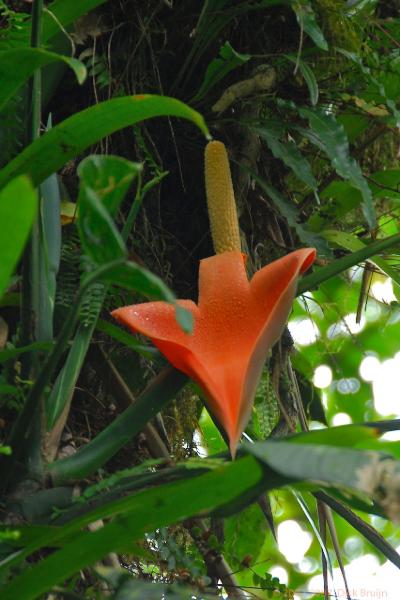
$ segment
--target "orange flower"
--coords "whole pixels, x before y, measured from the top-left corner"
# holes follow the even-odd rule
[[[199,275],[199,299],[197,305],[189,300],[179,300],[178,304],[191,312],[194,320],[194,328],[192,334],[185,333],[176,322],[174,306],[165,302],[153,302],[125,307],[113,311],[112,316],[133,331],[148,336],[174,367],[182,371],[199,384],[205,395],[210,410],[222,426],[228,436],[231,454],[235,455],[237,443],[250,417],[255,393],[268,352],[279,338],[287,321],[295,296],[298,277],[312,265],[316,252],[311,247],[295,251],[271,263],[260,270],[248,281],[242,253],[236,250],[221,253],[201,261]]]

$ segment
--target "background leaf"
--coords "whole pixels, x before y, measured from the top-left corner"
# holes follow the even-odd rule
[[[348,140],[343,127],[335,118],[332,114],[325,113],[319,109],[299,108],[299,113],[302,117],[307,118],[314,135],[310,140],[321,148],[327,155],[330,159],[333,167],[340,176],[350,181],[354,187],[361,192],[363,199],[362,207],[364,216],[368,225],[371,229],[375,228],[377,224],[374,206],[372,200],[372,195],[367,182],[363,175],[358,163],[350,156]]]

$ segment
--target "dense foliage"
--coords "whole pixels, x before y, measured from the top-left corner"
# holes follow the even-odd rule
[[[2,523],[0,527],[0,582],[2,599],[67,598],[294,598],[336,594],[330,575],[367,552],[399,568],[400,466],[396,412],[400,325],[398,128],[400,124],[400,22],[395,3],[372,0],[202,0],[173,1],[39,0],[0,0],[0,395]],[[312,271],[300,279],[289,325],[266,361],[245,435],[232,462],[217,418],[206,411],[202,390],[177,370],[146,339],[133,336],[110,319],[110,310],[150,299],[170,302],[181,330],[190,332],[194,324],[175,298],[197,299],[198,261],[213,254],[204,188],[203,152],[210,138],[222,139],[229,150],[240,226],[240,237],[249,276],[271,261],[302,247],[316,247],[318,256]],[[288,522],[295,547],[308,531],[305,551],[292,557],[281,536]],[[344,575],[347,596],[357,598],[354,583]],[[322,574],[321,583],[309,582],[317,572]]]

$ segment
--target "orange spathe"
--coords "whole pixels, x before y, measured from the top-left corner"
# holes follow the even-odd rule
[[[199,384],[204,392],[209,408],[222,426],[228,437],[232,456],[235,455],[237,443],[250,418],[255,393],[268,352],[279,338],[287,321],[295,296],[298,277],[312,265],[316,254],[315,249],[305,248],[293,252],[260,269],[249,282],[246,272],[243,255],[238,251],[225,252],[200,261],[199,280],[199,299],[197,305],[189,300],[178,300],[178,304],[191,312],[194,320],[193,334],[184,333],[176,321],[174,306],[164,302],[152,302],[120,308],[112,312],[113,317],[133,331],[148,336],[173,366],[182,371]]]

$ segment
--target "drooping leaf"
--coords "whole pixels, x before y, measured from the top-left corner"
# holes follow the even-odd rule
[[[70,67],[74,72],[79,83],[83,83],[86,77],[86,67],[79,60],[44,50],[40,48],[18,48],[0,52],[0,80],[2,83],[0,87],[0,111],[18,90],[33,74],[35,70],[57,61],[62,61]]]
[[[311,5],[307,0],[301,0],[291,3],[291,5],[296,15],[300,28],[304,30],[310,37],[316,45],[318,47],[323,50],[328,50],[328,44],[316,20],[315,14]]]
[[[38,202],[36,193],[27,177],[23,176],[19,176],[11,181],[5,188],[0,191],[0,221],[2,230],[0,237],[0,296],[2,296],[13,273],[24,248],[37,211]]]
[[[202,116],[185,104],[172,98],[154,95],[139,95],[112,99],[98,104],[75,114],[51,129],[25,149],[19,155],[0,171],[0,188],[17,175],[22,174],[27,174],[31,176],[34,185],[38,185],[52,173],[56,171],[73,158],[81,154],[84,150],[104,137],[118,130],[143,120],[161,116],[174,116],[186,119],[197,125],[204,135],[209,136],[208,131]]]
[[[163,300],[174,303],[176,297],[161,279],[143,267],[131,261],[125,261],[124,263],[117,265],[106,273],[102,279],[106,282],[112,284],[117,285],[125,289],[138,292],[146,296],[155,300]]]

